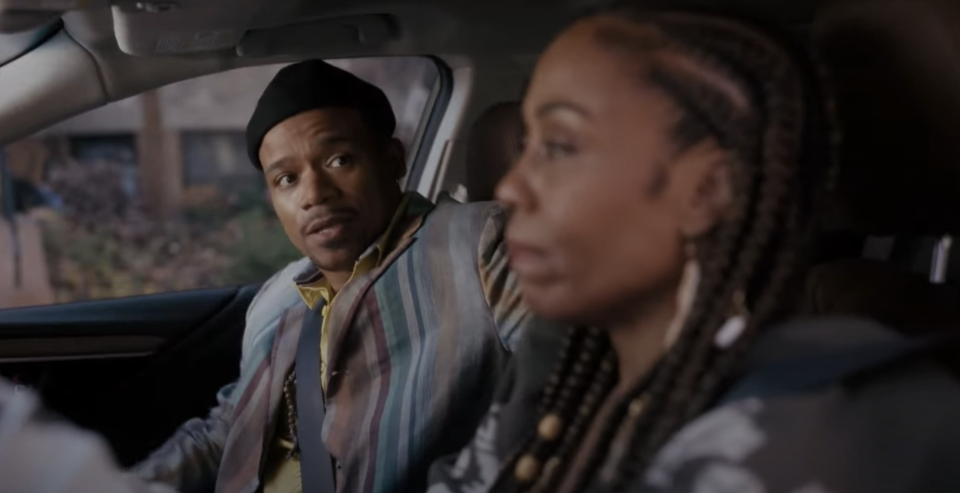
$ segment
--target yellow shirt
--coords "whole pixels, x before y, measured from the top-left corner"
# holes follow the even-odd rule
[[[281,398],[281,406],[274,441],[269,448],[266,467],[264,471],[264,493],[302,493],[302,485],[299,459],[286,457],[294,444],[285,438],[288,425],[285,417],[288,411],[285,400]],[[329,313],[338,296],[326,279],[322,278],[314,283],[296,285],[302,299],[310,309],[314,309],[320,300],[325,301],[321,311],[323,318],[320,341],[321,383],[325,393],[327,384],[325,377],[329,343]],[[379,240],[357,260],[347,285],[357,277],[371,271],[380,265],[390,246],[393,233],[405,212],[409,201],[409,194],[405,194],[398,208],[386,230]]]

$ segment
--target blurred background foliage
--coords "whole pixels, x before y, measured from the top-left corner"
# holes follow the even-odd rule
[[[63,211],[43,217],[45,253],[57,302],[117,297],[261,282],[271,276],[279,267],[302,257],[288,239],[264,195],[207,193],[196,193],[186,198],[182,214],[175,218],[162,221],[154,220],[124,192],[122,166],[110,163],[64,166],[52,171],[48,182],[51,190],[63,199]]]

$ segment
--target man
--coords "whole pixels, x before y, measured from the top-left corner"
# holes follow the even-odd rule
[[[515,339],[529,319],[507,268],[500,209],[491,204],[434,205],[420,195],[402,193],[397,181],[406,173],[403,145],[393,137],[395,117],[382,90],[321,61],[307,61],[281,69],[262,96],[247,128],[249,156],[264,173],[273,205],[290,239],[308,257],[282,271],[265,284],[248,311],[240,380],[220,393],[220,402],[207,419],[187,422],[169,442],[134,470],[144,480],[167,482],[185,493],[208,490],[215,480],[217,493],[301,491],[300,451],[313,453],[317,444],[324,444],[335,462],[337,492],[404,492],[425,490],[427,467],[435,458],[465,446],[485,409]],[[303,433],[324,410],[322,403],[313,415],[305,411],[322,387],[325,408],[322,432]],[[304,483],[327,466],[305,455]]]

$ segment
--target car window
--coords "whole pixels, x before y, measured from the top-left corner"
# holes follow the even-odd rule
[[[282,65],[240,69],[173,84],[77,116],[2,149],[0,171],[0,294],[0,308],[111,298],[261,282],[299,256],[271,210],[262,175],[250,163],[245,151],[244,128],[263,89]],[[417,149],[441,78],[435,61],[417,56],[334,60],[330,61],[383,88],[398,117],[397,137],[410,149]]]

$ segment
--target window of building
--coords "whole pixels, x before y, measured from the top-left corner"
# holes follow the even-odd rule
[[[184,186],[213,186],[225,191],[241,188],[257,188],[263,181],[262,175],[250,164],[246,153],[245,134],[240,131],[185,131],[181,135],[184,175]]]

